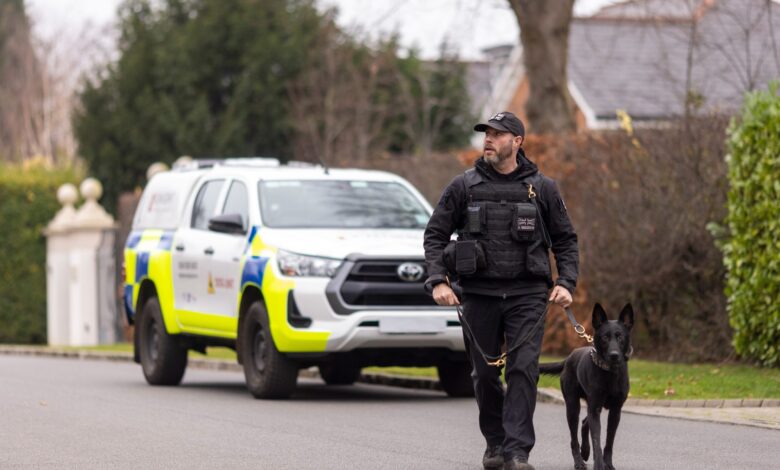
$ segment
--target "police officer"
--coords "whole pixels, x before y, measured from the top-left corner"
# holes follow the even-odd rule
[[[465,338],[467,351],[472,367],[472,378],[479,411],[479,427],[488,444],[482,461],[485,468],[534,469],[527,461],[535,440],[533,423],[538,377],[538,363],[543,333],[544,316],[548,301],[567,307],[571,302],[578,274],[578,258],[577,237],[555,182],[541,174],[534,163],[527,159],[522,148],[525,133],[523,123],[511,112],[501,112],[474,127],[475,132],[485,132],[483,155],[471,169],[453,179],[445,189],[425,231],[424,246],[429,276],[425,285],[438,305],[462,305]],[[500,368],[489,364],[483,355],[498,356],[505,340],[507,351],[505,377],[508,386],[505,394],[500,381]],[[553,285],[548,250],[554,253],[558,276]],[[460,301],[449,283],[457,279],[463,293]],[[457,241],[450,241],[454,231],[459,235]]]

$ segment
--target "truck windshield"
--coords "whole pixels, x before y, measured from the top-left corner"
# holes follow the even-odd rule
[[[426,209],[416,196],[399,183],[389,182],[363,181],[300,180],[296,181],[259,181],[259,195],[261,212],[264,225],[274,228],[389,228],[420,229],[425,228],[430,215]]]

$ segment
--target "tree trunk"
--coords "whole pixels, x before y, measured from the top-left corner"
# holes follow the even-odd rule
[[[573,14],[574,0],[508,0],[518,20],[521,32],[520,37],[523,48],[523,56],[530,87],[530,93],[526,107],[530,130],[536,133],[552,133],[572,131],[576,130],[574,104],[568,89],[567,71],[569,30]]]

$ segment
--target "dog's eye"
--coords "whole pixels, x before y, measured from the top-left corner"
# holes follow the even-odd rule
[[[618,340],[622,339],[622,335],[619,333],[618,332],[615,336]]]

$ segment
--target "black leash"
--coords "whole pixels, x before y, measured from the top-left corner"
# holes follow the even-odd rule
[[[505,352],[498,356],[492,356],[485,353],[477,342],[469,325],[465,318],[460,305],[456,305],[457,312],[462,325],[464,326],[470,341],[476,348],[488,365],[498,367],[503,367],[506,363],[507,356],[524,344],[536,331],[542,323],[549,308],[550,302],[548,301],[544,311],[534,325],[532,329],[511,348]]]
[[[593,337],[585,332],[585,328],[580,324],[577,321],[570,307],[566,307],[565,312],[567,315],[569,320],[573,326],[575,331],[579,337],[585,339],[589,343],[593,343]]]
[[[469,340],[476,348],[488,365],[498,367],[503,367],[506,363],[507,356],[524,344],[536,331],[543,321],[549,309],[551,302],[548,301],[545,309],[530,331],[511,348],[505,352],[498,356],[492,356],[485,353],[476,340],[470,327],[466,320],[460,305],[456,305],[456,308],[460,322],[465,328]],[[587,334],[584,327],[578,323],[570,307],[565,307],[565,311],[569,320],[578,336],[584,339],[589,343],[593,343],[593,337]],[[449,278],[447,282],[449,285]]]

